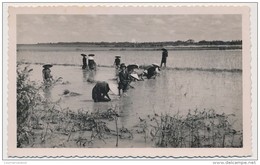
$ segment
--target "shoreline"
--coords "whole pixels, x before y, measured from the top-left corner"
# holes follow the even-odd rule
[[[97,46],[93,45],[77,44],[17,44],[17,51],[47,51],[45,48],[51,49],[49,51],[161,51],[161,46],[159,47],[132,47],[124,46],[120,47],[114,46]],[[195,50],[242,50],[242,45],[181,45],[177,46],[165,46],[166,49],[170,51],[171,50],[175,50],[179,51],[183,50],[187,51],[188,50],[194,51]],[[63,49],[66,48],[66,50]]]

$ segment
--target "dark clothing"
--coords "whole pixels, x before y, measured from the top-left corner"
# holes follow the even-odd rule
[[[163,51],[162,55],[163,56],[161,57],[166,59],[168,56],[168,51]]]
[[[161,60],[161,64],[166,63],[167,59],[166,58],[162,58]]]
[[[135,70],[133,69],[138,69],[138,65],[134,64],[130,64],[132,65],[128,65],[127,68],[128,73],[130,74]]]
[[[164,52],[163,50],[161,62],[161,66],[162,68],[162,63],[163,65],[163,62],[166,67],[166,63],[168,55],[168,51],[165,50]]]
[[[154,76],[156,75],[156,67],[153,66],[147,69],[147,78],[149,79]]]
[[[44,82],[50,82],[52,80],[51,71],[49,68],[45,68],[42,70],[43,78]]]
[[[118,86],[119,84],[118,88],[119,90],[122,89],[124,93],[125,92],[126,92],[128,88],[128,86],[130,82],[130,78],[129,73],[125,70],[126,71],[121,71],[119,74],[119,82]]]
[[[114,63],[118,69],[120,66],[120,62],[121,62],[119,58],[116,58],[114,62]]]
[[[82,69],[86,69],[87,68],[87,64],[86,57],[83,57],[83,61],[82,59],[83,63]]]
[[[88,65],[90,70],[95,70],[96,68],[96,64],[94,60],[88,60]]]
[[[107,82],[103,81],[104,82],[97,82],[97,83],[92,90],[92,99],[96,102],[104,102],[109,101],[111,100],[108,94],[108,93],[110,89],[109,84]],[[104,97],[106,96],[107,98]]]

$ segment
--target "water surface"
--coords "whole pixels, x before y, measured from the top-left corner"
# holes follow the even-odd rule
[[[122,55],[122,61],[127,64],[134,63],[141,65],[148,65],[155,62],[160,64],[161,51],[86,51],[74,50],[66,51],[66,49],[59,51],[49,51],[45,50],[23,50],[17,52],[17,61],[22,61],[32,63],[31,67],[34,69],[31,79],[42,83],[42,77],[41,73],[42,69],[41,65],[35,65],[35,63],[70,64],[75,66],[54,65],[52,69],[52,75],[55,77],[62,77],[64,82],[70,82],[64,85],[59,84],[44,93],[46,97],[56,100],[61,98],[61,104],[62,108],[68,107],[74,111],[81,109],[90,111],[105,110],[111,107],[118,107],[120,115],[119,124],[125,127],[130,127],[136,124],[141,116],[142,118],[150,114],[157,113],[164,113],[186,115],[191,110],[207,110],[214,109],[218,113],[235,114],[237,122],[235,123],[236,129],[242,129],[242,72],[236,71],[228,71],[234,69],[242,70],[242,52],[238,50],[231,51],[219,50],[181,51],[169,51],[169,56],[167,64],[168,68],[190,68],[190,70],[176,70],[166,69],[161,71],[161,75],[154,79],[131,83],[135,88],[128,91],[126,97],[119,98],[116,94],[109,93],[113,101],[106,103],[94,103],[91,98],[91,92],[94,85],[86,80],[93,79],[97,81],[108,81],[112,86],[116,88],[115,71],[113,67],[98,67],[97,72],[90,72],[82,70],[80,66],[82,59],[80,55],[82,53],[90,54],[94,52],[96,61],[99,65],[106,66],[110,66],[113,64],[115,55]],[[82,94],[74,97],[66,97],[61,95],[65,89]],[[225,71],[200,71],[196,68],[213,69],[227,70]]]

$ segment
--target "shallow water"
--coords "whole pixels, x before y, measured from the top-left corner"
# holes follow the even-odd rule
[[[102,110],[106,110],[112,106],[119,108],[119,125],[129,128],[136,124],[139,120],[139,117],[143,118],[149,114],[158,113],[164,113],[186,115],[191,110],[215,109],[217,113],[235,114],[235,120],[238,120],[235,124],[236,129],[242,130],[242,72],[223,72],[188,70],[162,70],[160,75],[156,79],[134,82],[131,84],[136,88],[128,90],[127,96],[120,98],[116,95],[110,92],[112,102],[102,103],[93,103],[91,96],[91,91],[95,84],[87,81],[89,79],[93,79],[96,81],[107,81],[116,89],[115,72],[114,68],[104,67],[99,67],[96,72],[83,71],[80,66],[62,66],[54,65],[51,70],[54,77],[62,77],[64,82],[68,81],[70,84],[59,84],[44,92],[45,96],[51,98],[55,101],[62,97],[61,104],[62,108],[68,107],[74,111],[81,109],[91,111]],[[178,68],[204,68],[208,69],[212,68],[225,69],[242,69],[242,55],[241,51],[202,50],[204,51],[169,51],[168,66]],[[82,60],[79,51],[18,51],[17,57],[17,61],[24,61],[32,63],[76,64],[80,65]],[[92,53],[96,54],[95,58],[98,64],[108,66],[113,64],[114,59],[114,55],[122,55],[122,60],[127,63],[150,64],[155,62],[160,63],[160,51],[93,51]],[[41,66],[32,64],[31,66],[34,70],[31,75],[31,79],[42,83]],[[67,89],[82,95],[72,97],[62,96],[62,92]]]
[[[111,102],[93,103],[91,96],[91,91],[95,84],[87,81],[88,77],[97,81],[106,81],[115,87],[117,86],[116,81],[112,79],[115,77],[114,68],[99,67],[97,71],[94,73],[84,71],[80,68],[71,66],[56,66],[52,68],[53,76],[57,78],[58,76],[63,77],[63,82],[69,82],[69,84],[59,84],[44,93],[46,97],[52,98],[55,101],[61,98],[61,107],[65,108],[69,107],[71,110],[76,111],[79,109],[87,110],[91,112],[97,110],[106,110],[111,107],[118,107],[120,116],[119,123],[120,124],[125,127],[130,127],[135,125],[138,121],[139,117],[143,118],[150,114],[159,113],[157,114],[164,113],[186,115],[189,110],[215,109],[217,113],[236,114],[236,119],[238,119],[236,126],[239,130],[242,126],[242,77],[240,72],[235,73],[225,72],[218,72],[214,73],[205,71],[186,71],[162,70],[160,75],[154,79],[130,83],[135,89],[130,88],[128,91],[126,96],[120,98],[111,92],[109,93],[112,100]],[[31,66],[34,70],[32,74],[32,79],[41,82],[41,65],[33,65]],[[62,94],[65,89],[81,94],[78,96],[62,96]]]
[[[162,51],[141,51],[143,50],[135,51],[112,51],[88,50],[81,51],[81,50],[63,47],[63,49],[52,50],[47,48],[38,50],[30,49],[23,49],[17,52],[17,61],[24,61],[32,63],[44,63],[61,64],[82,65],[82,58],[81,53],[90,54],[95,54],[95,60],[98,65],[105,66],[109,66],[113,65],[115,55],[121,55],[121,61],[127,64],[131,64],[135,63],[141,65],[149,65],[153,63],[157,63],[160,64]],[[209,69],[213,68],[218,69],[242,69],[242,50],[195,50],[191,51],[187,50],[179,50],[177,51],[168,51],[167,66],[171,68],[204,68]]]

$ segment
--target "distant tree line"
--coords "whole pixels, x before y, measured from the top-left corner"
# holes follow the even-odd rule
[[[209,41],[203,40],[196,42],[194,40],[190,39],[186,41],[176,40],[178,41],[174,41],[154,42],[68,42],[48,43],[44,43],[45,44],[65,45],[71,45],[75,44],[76,45],[93,46],[112,47],[133,47],[131,48],[153,47],[174,46],[204,46],[223,45],[229,46],[236,45],[242,45],[242,40],[223,41],[217,40]],[[39,44],[43,44],[43,43],[39,43]]]

